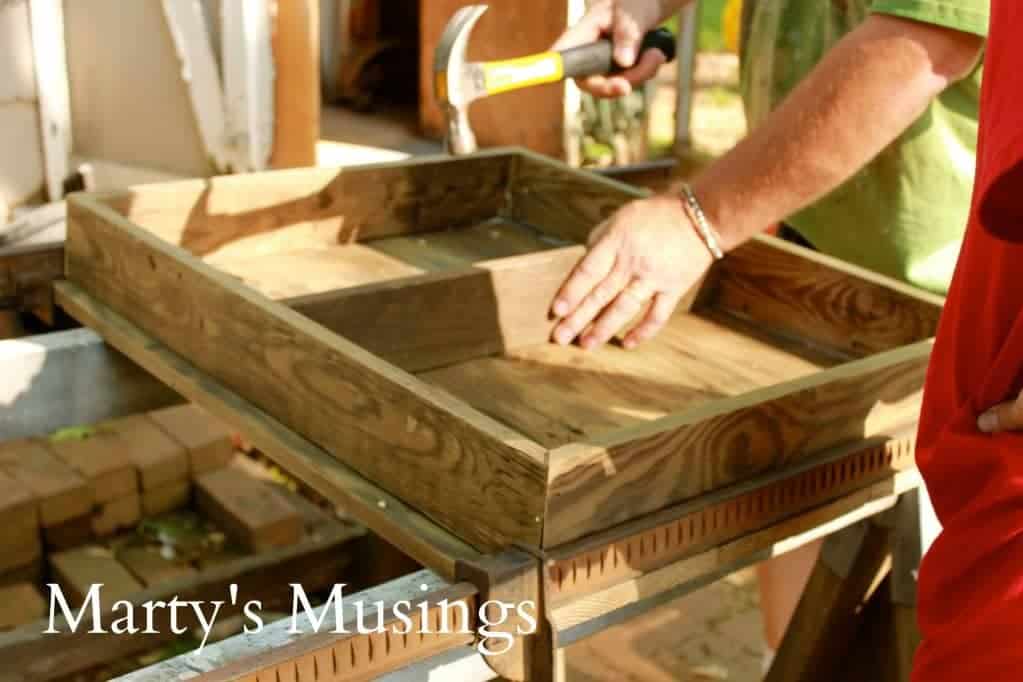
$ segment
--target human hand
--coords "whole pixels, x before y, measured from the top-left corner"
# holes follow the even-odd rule
[[[1003,403],[992,408],[981,415],[978,420],[978,427],[982,432],[992,434],[1008,431],[1018,431],[1023,430],[1023,391],[1016,400]]]
[[[625,71],[616,75],[586,77],[577,81],[580,87],[594,96],[608,98],[622,97],[632,92],[633,87],[653,78],[666,59],[660,50],[650,49],[638,54],[644,35],[650,30],[656,27],[663,18],[662,0],[602,0],[591,7],[582,20],[566,31],[555,44],[553,49],[562,50],[592,43],[604,37],[611,37],[614,45],[614,59]]]
[[[570,344],[582,334],[580,345],[587,350],[606,343],[647,306],[647,312],[623,340],[624,347],[631,349],[656,335],[668,321],[683,295],[705,274],[714,259],[692,225],[680,197],[664,195],[637,201],[624,206],[590,235],[590,249],[561,288],[552,305],[552,312],[560,320],[553,333],[553,340],[562,345]]]

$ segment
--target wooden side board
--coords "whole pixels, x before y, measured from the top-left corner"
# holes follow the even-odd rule
[[[920,341],[935,336],[943,302],[941,298],[799,246],[766,235],[751,241],[733,251],[716,266],[712,288],[703,296],[708,305],[752,321],[773,333],[853,357],[863,357]]]
[[[129,315],[143,330],[254,405],[273,413],[283,424],[320,445],[349,466],[480,548],[495,548],[515,543],[537,548],[540,540],[545,482],[545,452],[538,445],[328,331],[304,317],[257,294],[130,222],[112,209],[80,195],[69,200],[67,278],[120,314]]]
[[[139,187],[131,190],[92,195],[131,221],[196,255],[207,255],[238,241],[236,248],[245,248],[255,236],[286,238],[293,249],[296,236],[322,244],[337,244],[470,225],[495,216],[504,204],[512,156],[509,150],[492,150],[470,158],[426,157],[396,164],[379,164],[346,169],[328,168],[296,169],[246,175],[227,176]]]
[[[916,423],[931,344],[927,341],[824,371],[818,374],[730,399],[714,401],[693,410],[580,443],[563,446],[550,453],[544,547],[552,547],[771,470],[782,468],[828,448],[888,434]]]
[[[584,253],[583,248],[578,246],[484,262],[467,269],[433,273],[288,300],[288,306],[365,349],[409,371],[422,371],[549,340],[554,324],[549,313],[549,305],[568,274]]]

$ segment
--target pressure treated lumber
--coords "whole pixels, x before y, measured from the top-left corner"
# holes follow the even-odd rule
[[[399,371],[308,320],[248,290],[149,233],[132,226],[117,213],[83,196],[69,199],[69,240],[66,247],[68,278],[122,314],[129,313],[142,328],[259,407],[271,408],[286,425],[328,448],[331,453],[479,546],[500,546],[510,542],[539,546],[544,482],[541,448],[517,433]],[[177,287],[181,281],[188,281],[188,292]]]
[[[788,465],[829,448],[895,432],[916,423],[931,344],[926,341],[737,397],[715,401],[653,422],[559,448],[550,453],[547,519],[544,532],[544,546],[552,547],[716,489]]]
[[[550,302],[583,253],[581,246],[569,248],[483,262],[471,268],[429,274],[289,300],[290,307],[363,348],[409,371],[420,371],[509,350],[526,345],[547,343],[554,325],[549,312]]]
[[[236,255],[261,249],[265,242],[293,244],[295,235],[314,236],[319,244],[336,244],[471,225],[493,217],[502,206],[511,166],[509,150],[492,150],[467,159],[425,157],[396,164],[382,164],[349,169],[328,168],[286,170],[242,176],[221,176],[209,179],[174,182],[95,196],[129,220],[141,225],[169,243],[179,245],[194,254],[206,256],[226,246]]]
[[[221,418],[234,420],[257,447],[319,493],[344,508],[363,523],[410,556],[446,577],[453,577],[457,559],[478,557],[478,552],[468,544],[440,527],[397,497],[370,482],[326,452],[299,436],[272,417],[209,378],[155,340],[72,284],[63,281],[55,286],[61,306],[84,323],[101,332],[111,343],[130,353],[134,361],[179,393],[199,403]]]

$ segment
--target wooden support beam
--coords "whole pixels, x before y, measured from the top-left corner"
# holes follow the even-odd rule
[[[584,253],[584,247],[578,246],[483,262],[464,270],[444,271],[286,300],[288,306],[376,355],[409,371],[422,371],[549,340],[555,322],[549,314],[550,303],[568,275]]]
[[[319,24],[320,0],[293,0],[286,2],[277,2],[272,17],[272,45],[274,65],[274,121],[273,148],[270,163],[271,168],[310,167],[317,165],[316,147],[320,131],[321,90],[320,83],[320,43]]]
[[[344,508],[370,528],[423,564],[448,577],[454,576],[455,560],[479,556],[473,548],[444,530],[393,495],[379,488],[331,455],[288,429],[264,412],[195,368],[151,337],[147,335],[70,283],[62,282],[57,285],[61,305],[82,322],[100,331],[112,344],[129,351],[140,366],[183,396],[201,405],[220,418],[236,425],[259,448],[283,467],[321,494]]]
[[[80,329],[0,342],[0,375],[5,379],[0,384],[0,441],[46,434],[65,427],[87,424],[161,408],[181,402],[180,396],[105,343],[92,331]]]
[[[889,530],[867,521],[851,527],[826,539],[822,554],[805,590],[765,682],[808,682],[834,679],[857,626],[857,615],[889,569],[891,548]]]
[[[64,270],[63,244],[43,244],[41,245],[17,246],[0,248],[0,310],[4,309],[30,312],[51,325],[54,321],[53,299],[51,285],[54,280],[63,276]]]

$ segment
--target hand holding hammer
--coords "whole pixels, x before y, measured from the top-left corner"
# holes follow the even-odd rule
[[[468,119],[468,107],[472,102],[488,96],[543,84],[559,82],[563,80],[615,73],[620,70],[614,59],[614,46],[611,40],[603,39],[590,44],[560,51],[556,50],[520,58],[489,62],[467,62],[465,58],[468,42],[473,28],[489,7],[475,4],[459,10],[451,19],[436,50],[434,74],[436,95],[448,119],[447,147],[451,153],[458,155],[475,152],[477,144]],[[669,30],[659,29],[646,34],[639,54],[651,49],[661,50],[667,62],[675,58],[675,39]]]

